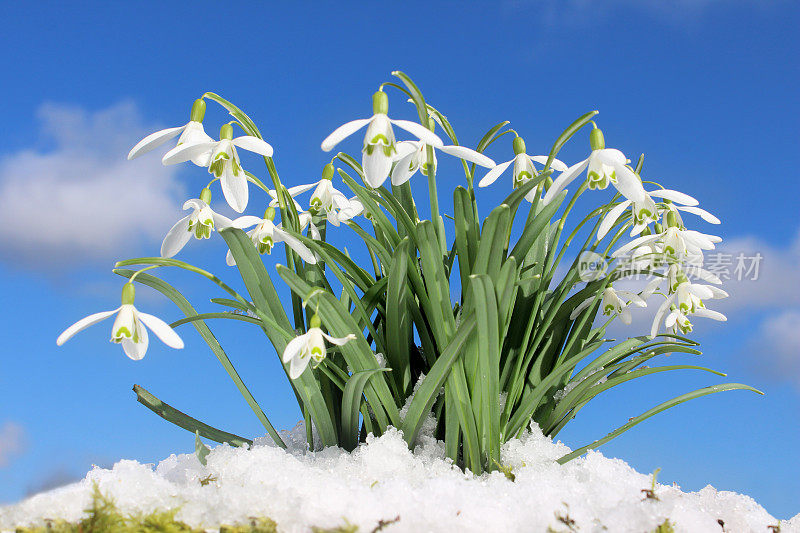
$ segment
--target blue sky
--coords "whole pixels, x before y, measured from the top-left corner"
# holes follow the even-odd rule
[[[319,142],[341,122],[370,115],[369,96],[397,68],[413,76],[429,101],[449,117],[464,144],[473,145],[491,125],[508,118],[533,152],[546,153],[555,136],[578,115],[595,108],[607,142],[633,157],[646,152],[646,175],[694,196],[724,222],[720,228],[698,223],[699,230],[722,234],[724,251],[764,255],[759,280],[726,284],[731,297],[717,306],[730,316],[726,324],[699,323],[695,331],[705,350],[701,364],[729,373],[727,380],[752,384],[768,393],[764,397],[738,392],[710,396],[652,418],[601,449],[644,472],[663,467],[659,479],[696,491],[706,484],[751,495],[779,519],[798,514],[797,450],[800,446],[800,298],[797,156],[800,6],[790,1],[530,1],[485,3],[411,2],[388,8],[328,3],[297,9],[253,3],[193,3],[191,9],[160,3],[86,3],[76,10],[53,2],[4,10],[5,28],[0,37],[5,127],[0,133],[0,287],[3,298],[0,367],[0,501],[13,502],[31,491],[82,475],[92,464],[109,465],[122,457],[151,462],[193,449],[192,436],[164,422],[138,404],[130,388],[136,382],[177,407],[216,426],[247,436],[260,435],[260,425],[194,330],[181,329],[187,348],[176,352],[154,342],[144,360],[134,363],[107,341],[109,324],[88,330],[58,349],[54,338],[82,315],[117,307],[121,283],[109,270],[115,259],[156,254],[162,237],[179,215],[182,200],[196,196],[208,176],[191,167],[160,167],[157,155],[126,163],[126,151],[149,131],[186,122],[191,102],[205,91],[218,92],[248,111],[276,151],[275,162],[287,185],[315,181],[329,156],[319,150]],[[215,330],[244,378],[277,428],[292,427],[300,417],[273,352],[259,332],[239,324],[220,324]],[[574,448],[588,442],[666,398],[719,381],[692,374],[675,375],[617,389],[585,409],[559,437]],[[219,239],[190,245],[182,256],[236,283],[238,274],[224,265],[224,244]],[[163,274],[201,307],[216,293],[210,285],[171,271]],[[180,315],[167,302],[142,290],[136,304],[170,321]],[[484,214],[507,194],[509,176],[479,194]],[[585,158],[586,140],[577,139],[561,153],[568,164]],[[442,171],[439,186],[445,210],[459,177],[454,166],[450,181]],[[390,114],[415,119],[414,109],[392,93]],[[497,143],[488,153],[499,162],[512,158],[510,143]],[[225,120],[223,113],[209,106],[208,126]],[[359,149],[356,141],[341,146],[352,153]]]

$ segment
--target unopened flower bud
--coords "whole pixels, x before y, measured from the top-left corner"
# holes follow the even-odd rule
[[[590,144],[591,150],[600,150],[605,148],[605,144],[603,132],[598,128],[593,128],[590,134]]]
[[[190,116],[190,120],[196,122],[201,122],[203,121],[206,109],[206,102],[202,99],[197,99],[193,104],[191,110]]]
[[[321,321],[317,314],[315,314],[317,313],[313,314],[309,321],[309,324],[310,328],[320,328],[321,326]]]
[[[233,138],[233,128],[231,124],[224,124],[220,129],[220,138],[221,140],[225,139],[230,140]]]
[[[201,190],[200,196],[200,200],[206,204],[210,204],[212,197],[212,193],[210,189],[206,187]]]
[[[334,174],[334,165],[330,163],[329,163],[324,166],[322,173],[322,179],[332,180],[332,178]]]
[[[677,216],[675,212],[670,210],[671,211],[668,211],[665,217],[665,220],[668,227],[677,227],[678,225],[678,221]]]
[[[135,294],[135,287],[132,283],[128,282],[123,286],[121,300],[122,305],[130,304],[134,304]]]
[[[526,153],[526,146],[524,141],[522,137],[516,136],[513,141],[513,148],[515,155],[524,154]]]
[[[388,114],[388,96],[382,91],[378,91],[373,94],[372,100],[373,102],[373,114]]]

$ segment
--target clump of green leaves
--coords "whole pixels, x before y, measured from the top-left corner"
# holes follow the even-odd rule
[[[400,428],[410,448],[415,445],[424,420],[432,413],[449,458],[477,474],[498,468],[502,443],[520,435],[532,421],[553,438],[597,395],[631,380],[678,370],[716,371],[693,365],[644,366],[659,355],[673,353],[700,355],[695,341],[678,334],[645,335],[615,342],[605,337],[607,322],[595,324],[598,313],[622,313],[623,303],[610,285],[627,274],[622,266],[588,281],[581,276],[579,257],[587,251],[611,262],[613,245],[629,230],[663,232],[659,216],[677,232],[678,216],[666,201],[624,213],[620,195],[589,213],[569,231],[566,222],[582,192],[617,182],[614,172],[593,159],[606,145],[590,111],[577,119],[555,138],[541,169],[535,169],[521,138],[502,121],[489,129],[470,152],[479,155],[505,135],[514,134],[514,156],[528,158],[524,171],[514,168],[514,190],[482,219],[474,186],[476,166],[463,161],[464,182],[452,190],[452,227],[448,232],[441,214],[433,145],[418,148],[428,158],[418,166],[427,177],[430,220],[421,215],[408,181],[387,187],[374,182],[356,158],[340,151],[325,167],[322,182],[329,188],[336,162],[338,175],[353,197],[346,204],[362,206],[363,220],[323,210],[324,200],[312,198],[310,211],[299,212],[271,157],[264,158],[272,188],[248,171],[248,181],[274,197],[285,247],[285,264],[268,269],[260,252],[270,251],[275,243],[274,208],[258,228],[273,236],[254,245],[254,236],[234,227],[219,229],[247,291],[243,295],[206,270],[174,258],[140,258],[118,262],[115,272],[161,291],[186,315],[171,326],[191,323],[210,347],[268,433],[279,446],[286,446],[240,377],[206,322],[211,319],[235,320],[259,327],[279,356],[291,341],[319,324],[335,338],[356,334],[356,339],[327,352],[317,339],[317,366],[304,368],[290,383],[306,421],[308,443],[352,449],[370,433],[380,435],[390,426]],[[415,105],[420,123],[430,135],[438,124],[456,148],[462,148],[448,117],[427,103],[417,85],[403,72],[393,73],[401,83],[385,82],[376,95],[375,117],[385,131],[366,144],[364,157],[388,157],[396,149],[386,113],[386,89],[397,90]],[[121,268],[135,265],[181,268],[211,281],[226,294],[211,300],[225,310],[199,313],[177,289],[154,275]],[[589,177],[570,197],[551,178],[557,155],[567,142],[591,123]],[[240,446],[250,441],[212,427],[174,409],[138,386],[138,400],[167,420],[197,434],[199,461],[205,461],[206,453],[199,436]],[[722,391],[754,388],[730,382],[703,388],[674,398],[643,412],[606,436],[558,459],[561,464],[601,445],[657,413],[694,398]],[[331,221],[346,227],[361,240],[372,264],[365,267],[326,241]],[[212,92],[202,96],[224,106],[253,143],[263,138],[254,121],[238,107]],[[621,153],[616,171],[631,177],[641,189],[643,157],[631,168]],[[687,331],[689,310],[676,308],[666,320]],[[291,305],[284,306],[274,282],[278,277],[289,288]],[[603,228],[611,243],[595,237],[605,214],[616,214]],[[311,425],[319,433],[319,443],[312,441]],[[592,225],[585,241],[575,238]],[[668,304],[679,296],[671,289]],[[289,364],[284,356],[283,367],[289,376]],[[384,353],[385,367],[375,356]],[[454,175],[440,182],[455,183]],[[405,417],[399,411],[408,401]]]

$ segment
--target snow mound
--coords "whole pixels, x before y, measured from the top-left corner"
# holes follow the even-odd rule
[[[445,457],[443,444],[427,435],[415,451],[409,451],[398,430],[391,429],[381,437],[371,437],[351,454],[335,447],[313,452],[306,450],[302,424],[284,435],[288,450],[275,447],[269,438],[258,438],[250,450],[221,445],[211,450],[204,467],[193,454],[171,455],[155,467],[124,459],[109,469],[94,468],[83,481],[34,496],[12,506],[0,507],[0,529],[42,524],[45,518],[78,521],[90,503],[93,484],[114,500],[122,513],[150,513],[156,510],[179,508],[176,519],[196,527],[210,528],[247,521],[248,517],[269,517],[276,521],[282,532],[308,531],[311,526],[334,527],[350,522],[369,532],[381,521],[398,520],[383,529],[388,532],[450,531],[466,532],[567,530],[633,532],[651,531],[668,518],[678,532],[722,532],[719,520],[724,522],[724,532],[765,531],[779,523],[750,497],[709,487],[693,493],[684,493],[676,486],[655,485],[655,498],[647,498],[642,490],[651,488],[651,475],[638,473],[620,459],[610,459],[595,451],[561,466],[554,461],[570,451],[563,443],[550,441],[535,425],[522,438],[508,442],[502,449],[502,464],[513,469],[514,482],[498,471],[480,476],[462,472]],[[781,531],[800,531],[800,514],[781,524]]]

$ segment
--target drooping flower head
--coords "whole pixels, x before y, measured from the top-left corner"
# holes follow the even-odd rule
[[[158,147],[180,134],[177,145],[205,143],[213,142],[212,138],[205,133],[202,123],[206,108],[204,99],[197,99],[192,106],[189,123],[182,126],[161,130],[149,135],[143,139],[132,148],[127,157],[128,160],[136,158]],[[208,166],[211,153],[210,149],[191,158],[192,163],[202,167]]]
[[[370,187],[377,188],[381,186],[389,175],[394,158],[398,155],[392,124],[396,125],[414,135],[420,140],[432,146],[441,147],[443,143],[440,138],[428,129],[421,125],[411,121],[391,119],[387,116],[388,110],[388,96],[380,90],[373,94],[373,116],[368,119],[359,119],[346,123],[335,130],[322,142],[321,149],[326,152],[332,150],[334,146],[363,127],[368,126],[362,148],[362,166],[366,182]]]
[[[607,188],[610,183],[626,198],[634,202],[641,203],[645,201],[645,193],[640,178],[627,165],[627,158],[620,150],[605,148],[605,141],[602,131],[595,127],[590,133],[590,144],[591,152],[588,158],[568,168],[557,177],[543,198],[545,205],[550,202],[585,170],[587,171],[587,184],[589,189],[600,190]]]
[[[538,173],[534,166],[534,162],[545,165],[549,156],[537,155],[532,157],[526,153],[526,146],[523,138],[518,136],[513,139],[512,145],[515,156],[512,160],[497,165],[493,168],[483,177],[479,183],[479,187],[485,187],[491,184],[513,163],[513,171],[512,175],[513,183],[513,188],[518,188],[525,184],[529,180],[534,178]],[[567,166],[561,161],[557,159],[553,159],[551,166],[554,170],[563,172],[567,170]],[[535,189],[526,194],[525,198],[531,203],[535,197],[536,191]]]
[[[58,338],[56,342],[60,346],[80,331],[117,313],[117,316],[112,327],[111,342],[121,344],[126,355],[133,360],[140,360],[145,356],[149,343],[146,325],[168,346],[177,349],[183,348],[184,344],[182,340],[168,324],[157,317],[138,311],[134,306],[135,288],[130,281],[123,286],[121,301],[121,306],[113,310],[92,314],[80,320],[65,330]]]
[[[253,136],[245,135],[233,139],[233,127],[229,124],[225,124],[220,128],[220,141],[202,142],[192,144],[186,143],[175,148],[166,154],[162,161],[165,165],[178,163],[186,161],[206,151],[211,151],[207,166],[210,173],[219,179],[224,196],[229,205],[237,212],[243,212],[247,205],[249,195],[246,175],[238,156],[237,147],[257,153],[270,158],[273,154],[273,148],[263,140]]]
[[[309,248],[296,238],[281,228],[281,224],[276,225],[273,221],[275,216],[275,207],[268,207],[265,212],[263,220],[255,216],[248,215],[232,220],[231,226],[242,229],[255,225],[257,227],[247,232],[260,254],[269,254],[276,243],[283,242],[298,254],[305,261],[312,264],[316,263],[316,258]],[[236,264],[230,249],[226,257],[226,262],[230,267]]]
[[[317,314],[314,314],[309,321],[309,328],[307,332],[294,338],[287,344],[282,357],[283,363],[290,363],[289,375],[292,380],[299,378],[308,366],[309,362],[313,359],[318,365],[326,356],[327,352],[325,340],[335,345],[343,345],[356,338],[352,333],[342,338],[331,337],[321,330],[321,321]]]
[[[211,209],[210,204],[212,195],[210,189],[205,188],[201,191],[200,198],[189,199],[183,204],[183,209],[193,209],[192,213],[181,219],[169,230],[162,243],[161,250],[161,257],[173,257],[186,245],[193,235],[198,239],[209,239],[212,232],[232,225],[232,221],[226,217],[217,213]]]
[[[397,144],[397,152],[396,163],[391,174],[392,185],[399,186],[406,182],[419,170],[423,175],[428,176],[430,171],[427,150],[429,145],[422,141],[402,141]],[[440,146],[431,145],[432,150],[432,163],[434,171],[437,165],[436,148],[447,154],[487,168],[495,167],[495,162],[487,156],[463,146],[456,145]],[[433,132],[435,121],[429,117],[429,128]]]

